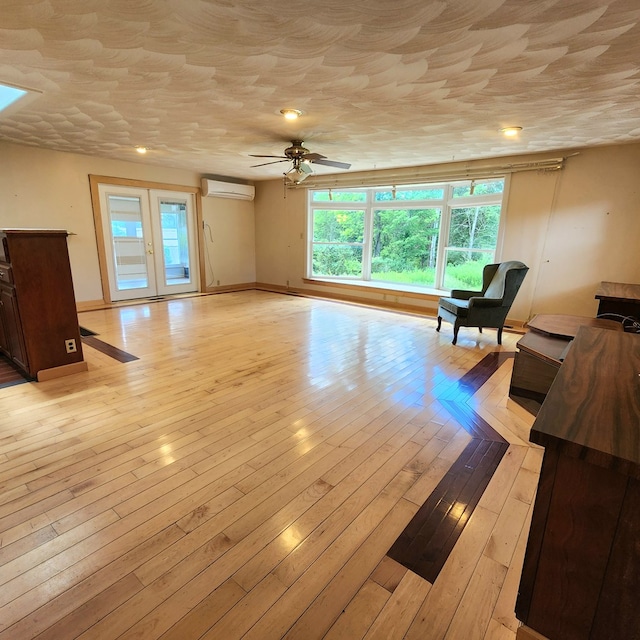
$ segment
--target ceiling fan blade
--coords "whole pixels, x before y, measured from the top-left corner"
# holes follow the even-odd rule
[[[316,160],[312,160],[313,163],[337,168],[345,169],[349,169],[351,166],[351,164],[329,160],[322,158]]]
[[[289,159],[285,156],[265,155],[251,154],[249,154],[250,157],[265,158],[276,158]]]
[[[282,160],[277,160],[269,162],[254,165],[253,164],[251,168],[259,167],[282,162],[288,161],[288,159],[286,158]],[[264,157],[275,157],[273,156],[261,156]]]
[[[304,154],[303,159],[312,162],[316,162],[321,159],[327,159],[325,158],[327,157],[317,153],[306,153],[308,154]]]

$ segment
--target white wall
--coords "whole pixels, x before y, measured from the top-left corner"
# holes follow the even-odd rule
[[[506,225],[501,260],[522,260],[531,268],[509,316],[514,320],[525,321],[537,313],[561,313],[592,316],[597,312],[596,290],[601,280],[640,283],[640,192],[637,175],[640,164],[640,144],[586,148],[569,158],[563,171],[545,173],[532,171],[513,174],[504,213]],[[258,184],[256,205],[257,281],[278,286],[285,286],[322,292],[345,293],[339,288],[315,287],[302,281],[305,274],[304,243],[299,234],[304,234],[306,221],[306,194],[303,190],[289,192],[284,200],[281,180]],[[400,295],[395,302],[434,309],[434,301],[422,301]],[[365,300],[381,300],[381,295],[362,289],[348,292]]]
[[[26,227],[63,228],[76,234],[69,237],[68,244],[77,302],[102,300],[102,294],[94,224],[89,187],[89,174],[198,187],[201,174],[151,165],[153,158],[140,162],[126,162],[52,151],[0,142],[0,227]],[[253,203],[213,198],[203,198],[203,220],[210,227],[214,242],[208,246],[210,261],[208,269],[223,285],[238,284],[255,281],[255,247]]]

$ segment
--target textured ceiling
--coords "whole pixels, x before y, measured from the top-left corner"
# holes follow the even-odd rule
[[[0,0],[0,81],[40,91],[41,95],[20,109],[0,116],[0,139],[52,149],[189,169],[204,173],[259,179],[281,176],[286,163],[251,169],[258,161],[247,154],[280,154],[292,138],[303,138],[309,150],[352,165],[352,170],[405,166],[594,145],[640,141],[640,1],[634,0],[307,0],[300,2],[269,0]],[[285,107],[301,109],[305,115],[296,123],[285,122],[278,112]],[[515,124],[524,127],[518,139],[505,140],[497,130]],[[152,148],[144,159],[131,150],[137,144]],[[336,172],[319,166],[316,173]]]

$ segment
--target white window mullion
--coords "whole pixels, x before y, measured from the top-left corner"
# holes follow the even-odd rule
[[[313,232],[315,211],[312,205],[312,191],[308,192],[308,200],[307,207],[311,214],[307,216],[307,251],[306,249],[307,256],[306,273],[308,278],[313,277],[313,261],[314,243]]]
[[[435,284],[436,289],[443,289],[444,274],[446,262],[447,248],[451,217],[451,201],[453,193],[453,185],[449,184],[446,188],[444,196],[444,200],[442,204],[437,257],[436,263]]]
[[[372,255],[373,243],[372,239],[373,229],[374,190],[369,190],[367,194],[367,206],[365,211],[364,222],[363,251],[362,279],[366,281],[371,281]]]
[[[499,262],[502,257],[502,253],[507,217],[507,209],[506,204],[509,198],[509,192],[511,181],[511,176],[509,173],[505,178],[503,192],[499,201],[501,208],[496,245],[494,251],[494,262]]]

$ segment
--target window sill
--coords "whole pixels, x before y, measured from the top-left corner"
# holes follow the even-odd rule
[[[437,301],[440,297],[449,295],[450,291],[407,285],[376,282],[370,282],[350,280],[339,280],[316,278],[304,278],[303,282],[307,284],[333,288],[350,290],[352,291],[361,290],[381,295],[387,295],[426,300],[433,300]]]

